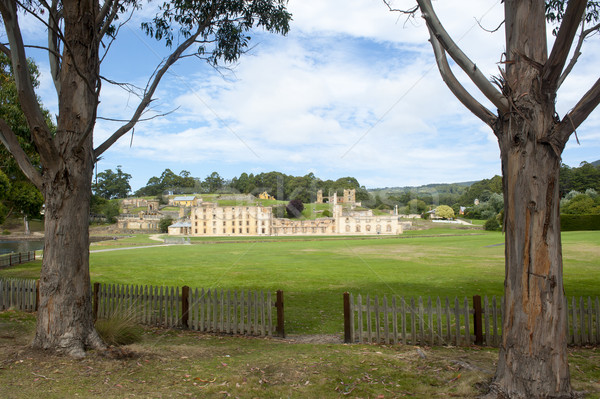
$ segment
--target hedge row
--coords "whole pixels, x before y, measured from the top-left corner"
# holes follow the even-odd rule
[[[600,214],[588,215],[576,215],[560,214],[561,226],[561,231],[571,231],[594,230],[600,230]]]

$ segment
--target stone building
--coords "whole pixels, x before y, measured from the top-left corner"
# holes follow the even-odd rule
[[[203,203],[196,207],[192,207],[189,219],[190,226],[186,224],[188,219],[184,218],[169,228],[169,235],[212,236],[272,236],[305,235],[391,235],[403,234],[403,227],[397,215],[374,215],[372,210],[355,210],[347,204],[338,204],[334,193],[332,207],[334,216],[314,219],[291,219],[274,217],[272,208],[260,206],[219,206],[213,203]]]
[[[203,203],[199,206],[192,208],[190,217],[192,232],[191,236],[201,236],[205,235],[212,236],[259,235],[271,235],[271,227],[273,216],[271,207],[253,206],[219,206],[213,203]]]

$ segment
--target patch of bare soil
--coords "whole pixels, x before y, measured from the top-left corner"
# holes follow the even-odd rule
[[[343,339],[339,335],[331,334],[315,334],[311,335],[291,335],[287,336],[284,340],[292,343],[299,343],[322,344],[339,344],[343,343]]]

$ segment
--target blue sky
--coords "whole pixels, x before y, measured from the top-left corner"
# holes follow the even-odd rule
[[[176,173],[187,169],[193,176],[203,178],[215,171],[225,178],[276,170],[293,175],[304,175],[310,172],[323,179],[353,176],[368,188],[477,180],[500,174],[499,149],[491,130],[466,110],[451,94],[439,76],[427,37],[425,24],[420,17],[409,20],[389,11],[381,0],[290,0],[289,7],[294,19],[289,36],[283,37],[257,32],[250,43],[255,47],[229,70],[218,72],[199,60],[186,59],[175,66],[160,85],[153,113],[175,111],[167,116],[138,124],[133,135],[129,133],[103,154],[98,170],[114,169],[119,165],[132,176],[131,184],[134,191],[168,167]],[[479,27],[476,20],[488,29],[496,28],[502,20],[503,4],[499,1],[480,0],[476,2],[435,2],[439,16],[454,39],[488,76],[497,75],[503,47],[504,30],[489,34]],[[102,68],[102,74],[114,80],[131,82],[143,87],[156,65],[166,53],[162,45],[145,36],[139,28],[140,21],[152,16],[153,11],[147,7],[121,32]],[[579,63],[559,92],[557,110],[562,117],[598,78],[597,67],[600,63],[600,42],[597,36],[589,39]],[[600,159],[600,111],[596,110],[577,131],[581,146],[570,140],[563,155],[563,161],[572,166]],[[98,116],[125,120],[132,114],[137,98],[104,82]],[[38,92],[47,108],[56,113],[56,96],[49,75],[48,58],[39,51],[31,50],[27,53],[37,61],[43,74]],[[99,120],[94,133],[95,145],[99,144],[119,127],[118,123]],[[43,28],[29,18],[20,22],[26,29],[26,39],[40,41],[46,37]],[[397,7],[411,7],[411,1],[396,1]],[[491,107],[481,96],[477,96],[482,102]]]

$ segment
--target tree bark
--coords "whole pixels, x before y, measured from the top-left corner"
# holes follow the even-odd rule
[[[98,84],[98,47],[94,24],[96,9],[93,1],[64,1],[63,6],[66,46],[60,70],[59,115],[57,121],[57,134],[53,140],[60,156],[54,163],[46,163],[42,157],[43,171],[43,192],[45,199],[45,249],[40,281],[40,298],[36,334],[33,345],[40,348],[56,350],[77,357],[84,356],[86,348],[103,348],[104,344],[95,331],[92,313],[89,268],[89,215],[92,177],[94,165],[92,135],[88,132],[95,119],[97,103],[95,89]]]
[[[502,395],[512,398],[572,398],[567,352],[566,310],[563,284],[558,180],[561,154],[564,145],[557,149],[546,142],[553,129],[559,122],[555,117],[555,90],[549,91],[541,77],[542,67],[547,60],[544,11],[544,2],[529,0],[506,0],[505,5],[507,53],[507,65],[503,90],[511,105],[511,110],[498,118],[494,131],[499,141],[502,165],[505,206],[505,285],[503,334],[494,386]]]

